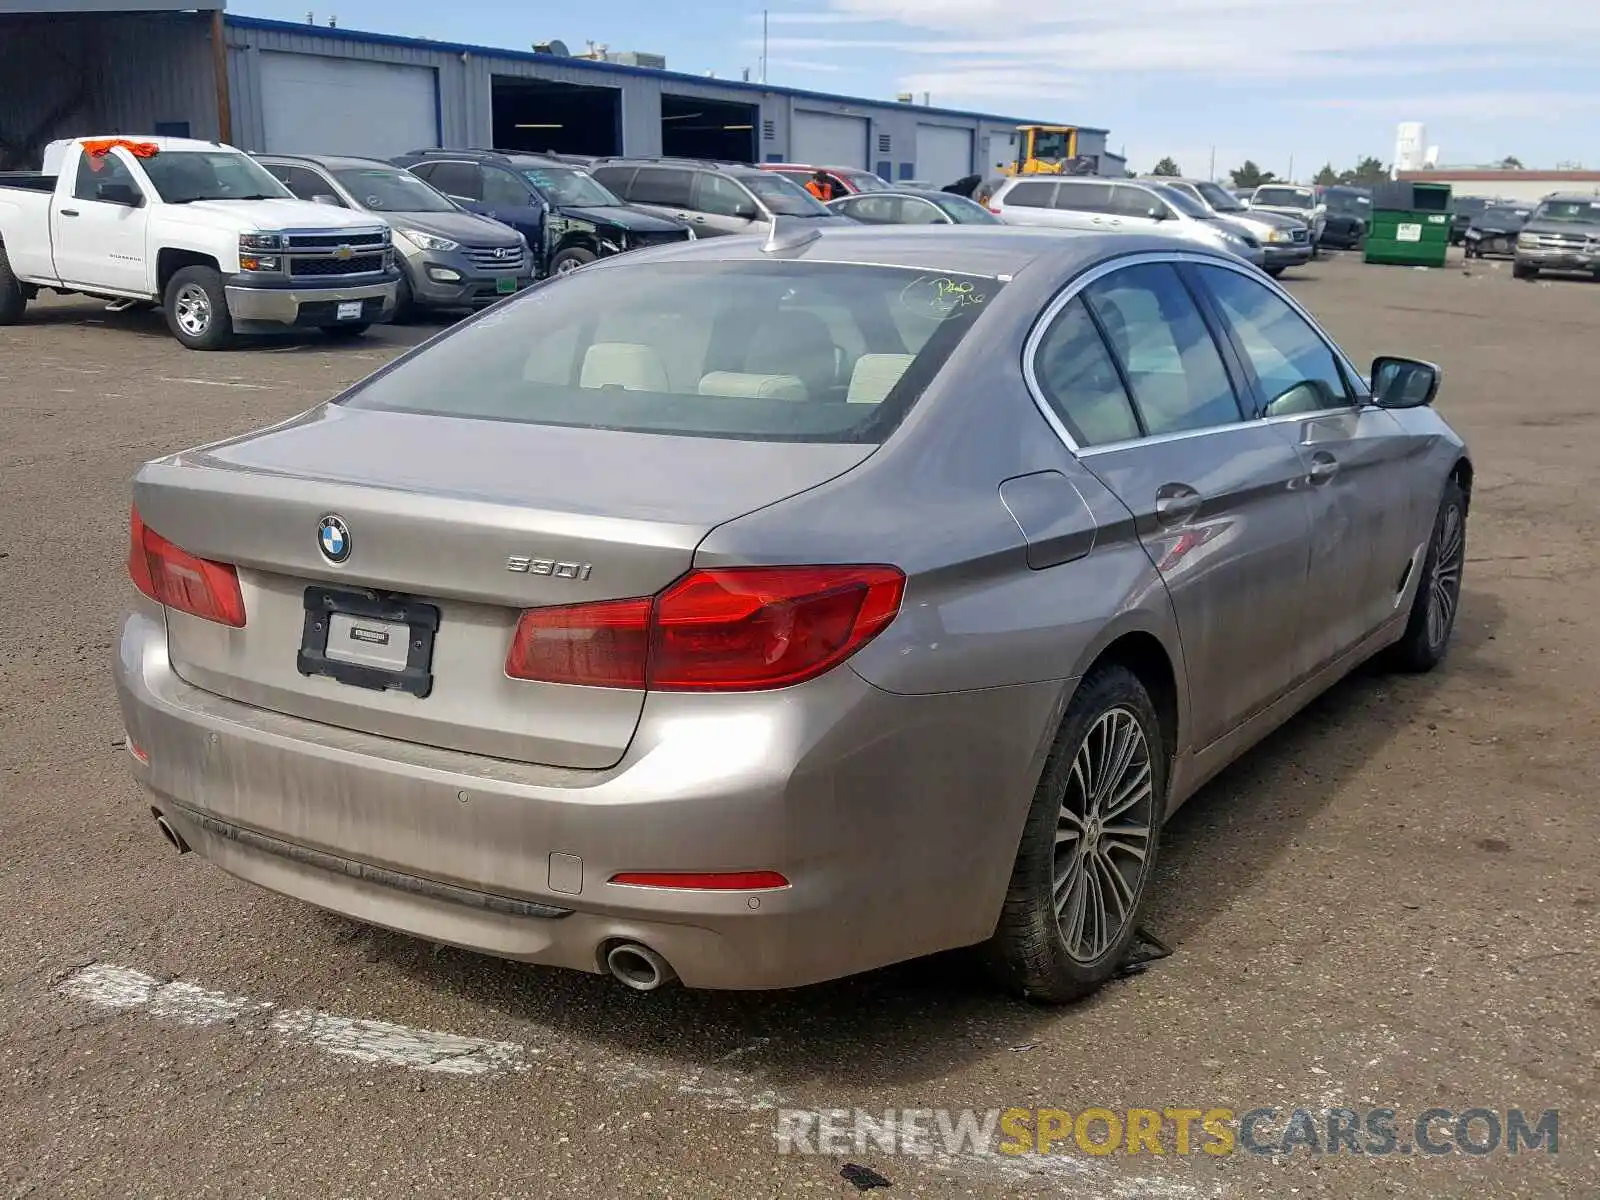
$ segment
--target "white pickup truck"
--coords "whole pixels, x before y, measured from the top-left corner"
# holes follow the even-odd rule
[[[178,138],[109,136],[55,141],[46,149],[43,174],[0,173],[0,325],[16,323],[40,288],[99,297],[120,305],[159,305],[175,338],[193,350],[221,349],[237,336],[316,326],[335,336],[355,336],[393,313],[397,279],[389,227],[371,216],[295,199],[279,180],[242,151],[217,143]]]

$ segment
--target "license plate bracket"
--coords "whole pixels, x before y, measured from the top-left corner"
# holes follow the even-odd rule
[[[431,658],[439,622],[438,607],[403,597],[370,592],[312,586],[305,589],[303,635],[297,658],[297,670],[306,676],[325,676],[347,685],[380,691],[397,690],[420,699],[428,697],[432,688]],[[395,644],[403,636],[404,647]]]
[[[355,321],[361,318],[363,310],[363,302],[358,300],[337,302],[336,319],[342,321]]]

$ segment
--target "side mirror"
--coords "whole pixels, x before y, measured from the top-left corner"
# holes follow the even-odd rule
[[[337,207],[344,207],[343,203],[334,195],[325,193],[323,194],[317,194],[312,197],[313,202],[321,205]]]
[[[1163,208],[1159,206],[1152,206],[1147,211],[1146,216],[1157,221],[1163,221],[1169,219],[1170,214]]]
[[[108,182],[99,184],[96,190],[96,200],[133,208],[139,207],[142,203],[142,197],[131,184]]]
[[[759,210],[754,205],[746,204],[741,204],[735,210],[734,214],[737,218],[749,221],[754,221],[759,219],[761,215]]]
[[[1373,360],[1370,386],[1375,403],[1380,407],[1391,409],[1415,408],[1430,405],[1437,394],[1442,378],[1441,371],[1436,365],[1419,360],[1400,357],[1381,356]]]

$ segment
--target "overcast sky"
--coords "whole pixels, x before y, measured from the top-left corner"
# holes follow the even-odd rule
[[[1326,160],[1345,167],[1366,153],[1391,161],[1399,121],[1422,121],[1445,163],[1491,162],[1513,154],[1529,166],[1553,166],[1566,159],[1600,168],[1600,70],[1592,65],[1600,34],[1600,3],[1552,0],[1513,4],[1500,0],[1103,0],[1069,5],[1058,0],[771,0],[767,76],[773,83],[889,99],[899,92],[930,93],[935,105],[1110,128],[1113,152],[1124,147],[1134,169],[1145,170],[1169,154],[1190,174],[1205,174],[1214,152],[1219,175],[1249,156],[1265,169],[1306,177]],[[670,69],[737,77],[743,68],[759,69],[762,0],[699,0],[690,8],[649,0],[546,6],[485,0],[234,0],[229,11],[301,21],[318,5],[318,24],[336,13],[340,26],[519,49],[555,37],[579,51],[589,38],[619,50],[664,52]]]

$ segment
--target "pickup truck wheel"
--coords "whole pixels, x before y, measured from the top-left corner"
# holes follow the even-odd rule
[[[354,322],[322,327],[322,332],[327,336],[336,340],[352,340],[365,334],[370,327],[370,323],[364,322]]]
[[[1529,280],[1537,278],[1540,269],[1518,262],[1513,262],[1513,278],[1521,280]]]
[[[551,264],[551,274],[560,275],[570,273],[582,266],[595,261],[597,256],[588,250],[580,248],[572,248],[563,251],[556,255]]]
[[[221,275],[214,267],[192,266],[177,271],[168,283],[164,299],[164,309],[169,330],[187,348],[199,350],[217,350],[225,348],[232,342],[234,334]]]
[[[20,282],[16,277],[10,266],[4,247],[0,245],[0,325],[14,324],[21,320],[26,307],[27,299]]]

